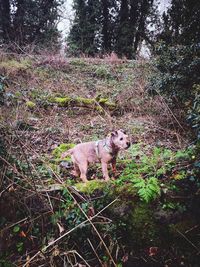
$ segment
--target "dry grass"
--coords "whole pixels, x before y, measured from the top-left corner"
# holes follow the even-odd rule
[[[181,129],[165,102],[162,96],[150,97],[145,90],[151,71],[151,66],[144,61],[120,62],[116,65],[112,63],[118,60],[113,54],[104,60],[94,59],[88,62],[88,58],[76,59],[67,59],[60,56],[48,56],[30,60],[30,58],[17,59],[6,60],[5,56],[0,65],[0,70],[3,70],[3,75],[7,77],[7,95],[11,95],[3,109],[2,117],[6,114],[5,120],[11,125],[15,125],[18,120],[24,121],[34,126],[38,130],[33,133],[27,132],[18,133],[29,141],[36,140],[35,145],[39,144],[39,140],[42,140],[40,145],[43,151],[48,151],[50,148],[48,144],[58,144],[67,140],[73,142],[88,140],[94,137],[102,137],[113,129],[121,127],[127,129],[130,133],[134,135],[133,138],[139,138],[146,142],[150,142],[154,139],[158,141],[167,143],[173,147],[177,147],[176,136],[179,136],[179,145],[183,145],[184,135],[180,135]],[[75,107],[68,109],[55,106],[45,106],[38,104],[32,109],[26,106],[26,101],[30,100],[37,103],[55,94],[59,96],[79,96],[92,98],[99,96],[108,98],[117,103],[121,111],[117,114],[108,111],[103,115],[100,113],[82,108]],[[94,74],[98,71],[108,76],[99,77]],[[167,135],[170,131],[171,135]]]

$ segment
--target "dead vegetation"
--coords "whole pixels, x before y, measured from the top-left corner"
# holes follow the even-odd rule
[[[6,105],[9,107],[2,107],[4,114],[9,110],[9,120],[10,124],[15,125],[17,120],[23,120],[27,123],[34,124],[34,127],[41,131],[41,125],[44,125],[46,130],[48,125],[56,128],[60,131],[70,128],[69,138],[73,140],[74,131],[81,141],[84,130],[91,139],[93,135],[104,135],[113,128],[121,127],[126,128],[137,137],[141,137],[141,132],[147,137],[146,130],[150,139],[153,127],[155,139],[165,142],[165,131],[172,134],[172,144],[174,147],[174,139],[179,138],[179,145],[184,144],[184,135],[178,133],[178,128],[182,131],[177,122],[175,116],[166,104],[162,96],[150,97],[145,89],[151,72],[151,66],[148,62],[138,61],[118,62],[114,64],[107,59],[106,61],[93,59],[93,61],[84,58],[70,59],[64,59],[57,56],[45,58],[31,57],[12,59],[7,60],[5,56],[0,56],[5,59],[0,64],[0,71],[7,85],[6,92]],[[91,102],[96,101],[97,109],[85,109],[89,104],[91,98]],[[114,116],[112,111],[116,105],[118,110]],[[109,108],[105,108],[104,114],[102,116],[102,108],[108,104]],[[62,106],[67,106],[69,102],[73,103],[67,108]],[[155,133],[158,132],[158,139]],[[110,105],[112,110],[109,110]]]

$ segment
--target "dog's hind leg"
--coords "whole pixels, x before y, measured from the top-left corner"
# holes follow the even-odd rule
[[[75,162],[74,164],[74,168],[71,173],[73,175],[76,177],[80,177],[80,171],[78,166]]]
[[[79,177],[80,175],[80,170],[76,160],[74,156],[75,155],[71,155],[71,157],[73,164],[73,171],[72,169],[71,174],[75,176],[75,177]]]
[[[81,163],[78,167],[79,167],[81,173],[80,178],[81,178],[83,182],[87,182],[88,181],[87,178],[86,174],[87,175],[88,162],[86,161],[82,162]]]

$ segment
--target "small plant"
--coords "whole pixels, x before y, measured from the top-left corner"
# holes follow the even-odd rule
[[[62,191],[63,202],[59,206],[59,207],[54,213],[51,217],[51,220],[54,225],[55,225],[60,221],[68,216],[67,214],[69,213],[70,207],[71,209],[74,205],[74,202],[72,198],[69,193],[69,192],[65,187]]]
[[[104,66],[98,66],[95,71],[95,73],[96,77],[101,78],[105,78],[103,79],[110,78],[111,78],[111,74],[109,70],[109,69]]]
[[[160,186],[157,178],[153,177],[148,178],[150,179],[146,179],[136,178],[132,180],[133,186],[138,189],[138,194],[141,199],[148,203],[149,202],[152,200],[153,200],[158,196],[160,195],[161,189],[160,191]]]
[[[36,107],[36,104],[35,103],[31,101],[27,101],[26,104],[27,108],[32,109]]]

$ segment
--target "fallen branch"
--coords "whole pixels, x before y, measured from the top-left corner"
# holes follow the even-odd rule
[[[65,96],[61,97],[51,97],[48,99],[50,103],[56,104],[61,107],[67,107],[71,106],[76,107],[81,107],[93,109],[101,113],[105,111],[103,110],[106,109],[112,111],[113,111],[119,108],[118,107],[116,103],[110,101],[106,98],[92,98],[74,97]]]

